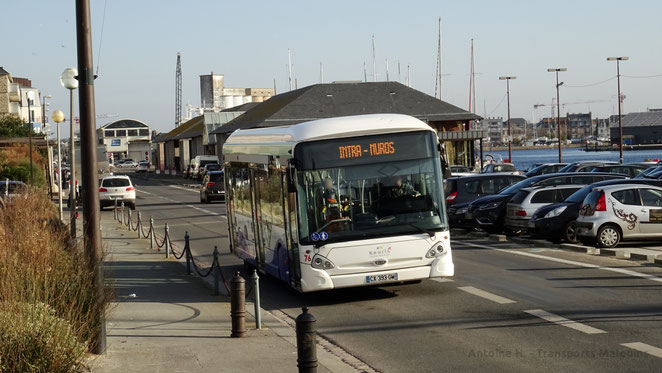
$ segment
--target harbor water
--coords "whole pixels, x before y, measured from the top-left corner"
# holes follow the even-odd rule
[[[558,148],[540,148],[542,149],[520,150],[512,150],[512,162],[518,170],[526,170],[532,165],[538,163],[558,162]],[[619,151],[609,151],[587,152],[579,148],[562,149],[563,162],[567,163],[590,160],[619,161]],[[662,150],[629,150],[623,152],[624,158],[624,163],[637,162],[642,162],[648,159],[651,160],[655,159],[662,160]],[[493,154],[502,157],[504,160],[508,158],[508,150],[503,151],[484,151],[484,155]]]

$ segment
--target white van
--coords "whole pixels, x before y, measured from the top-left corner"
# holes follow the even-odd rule
[[[219,164],[219,158],[214,155],[200,155],[192,159],[190,163],[190,167],[189,176],[191,178],[200,178],[200,172],[203,167],[207,164],[214,163]]]

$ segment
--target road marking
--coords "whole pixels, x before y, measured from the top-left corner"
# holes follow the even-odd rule
[[[464,287],[458,287],[458,289],[462,290],[469,293],[492,301],[501,304],[516,303],[516,301],[487,292],[470,286]]]
[[[174,185],[169,185],[169,187],[176,189],[188,191],[192,192],[197,193],[200,191],[192,188],[183,187]]]
[[[139,192],[159,198],[188,207],[207,214],[214,216],[218,216],[222,218],[226,219],[228,218],[224,215],[207,210],[202,208],[172,199],[165,197],[156,195],[152,193],[140,190],[137,192]]]
[[[638,351],[646,353],[659,358],[662,358],[662,349],[644,343],[638,342],[633,342],[629,343],[622,343],[621,345]]]
[[[607,332],[584,324],[574,321],[568,319],[561,316],[550,313],[541,309],[533,309],[523,311],[532,315],[540,318],[549,322],[553,323],[573,329],[582,332],[586,334],[598,334],[607,333]]]
[[[454,282],[454,280],[447,278],[430,278],[430,280],[442,283],[447,282]]]
[[[621,268],[614,268],[579,262],[558,258],[551,257],[525,252],[506,249],[499,249],[484,245],[462,242],[453,241],[454,244],[466,245],[481,248],[488,249],[513,254],[535,258],[554,262],[588,268],[604,270],[641,278],[656,282],[662,283],[662,278],[649,274],[642,273]]]

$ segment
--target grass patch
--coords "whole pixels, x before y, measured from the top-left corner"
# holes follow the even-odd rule
[[[56,208],[42,190],[34,189],[29,191],[26,198],[13,198],[0,209],[0,371],[59,372],[73,372],[84,371],[83,360],[87,349],[79,346],[91,346],[92,337],[101,327],[99,322],[112,293],[106,286],[95,284],[94,270],[89,269],[99,263],[90,263],[80,248],[71,246],[68,228],[59,221]],[[97,301],[97,291],[102,293],[102,302]]]

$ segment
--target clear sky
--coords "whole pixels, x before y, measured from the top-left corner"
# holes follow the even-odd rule
[[[272,87],[275,77],[278,93],[288,89],[287,50],[292,50],[293,73],[300,87],[319,82],[319,63],[323,61],[325,81],[363,79],[363,62],[368,65],[369,81],[372,68],[371,36],[376,35],[377,80],[386,80],[385,60],[389,60],[390,80],[398,80],[397,66],[400,61],[402,82],[410,65],[412,87],[434,95],[438,16],[443,20],[443,100],[467,109],[469,92],[470,39],[474,38],[478,115],[506,116],[505,82],[497,80],[500,75],[517,75],[511,86],[512,117],[532,118],[534,104],[548,104],[535,110],[535,117],[549,116],[551,100],[555,95],[554,74],[546,72],[547,67],[567,67],[569,71],[562,73],[561,102],[599,102],[565,105],[561,113],[590,111],[602,118],[617,111],[616,79],[588,87],[579,87],[616,77],[616,63],[606,61],[607,56],[630,56],[621,66],[623,76],[648,76],[662,74],[662,24],[659,20],[662,1],[541,1],[314,1],[92,0],[94,64],[99,66],[99,77],[95,82],[97,112],[142,120],[162,132],[174,128],[174,99],[176,52],[182,52],[183,102],[200,106],[199,75],[211,72],[225,74],[226,87]],[[51,109],[68,109],[68,94],[58,81],[63,68],[76,65],[74,1],[24,0],[3,2],[1,65],[15,77],[28,77],[43,93],[53,95]],[[647,78],[623,77],[624,113],[662,107],[662,76]],[[98,119],[98,127],[110,119]],[[105,5],[105,24],[101,33]]]

